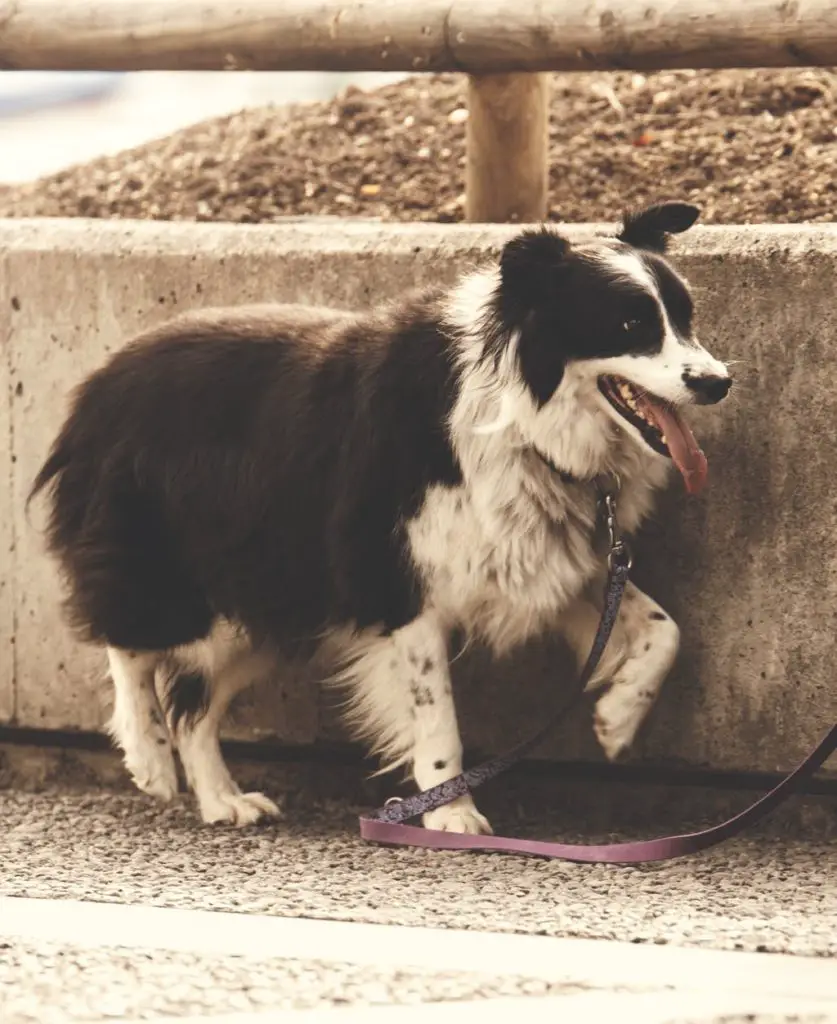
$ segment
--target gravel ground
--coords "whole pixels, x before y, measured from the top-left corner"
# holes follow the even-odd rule
[[[837,955],[837,862],[835,843],[760,835],[740,839],[698,857],[635,868],[584,866],[511,857],[378,848],[364,844],[355,835],[357,809],[342,802],[289,811],[288,820],[275,826],[243,831],[203,828],[182,802],[162,808],[134,795],[0,792],[0,894],[11,896],[52,897],[378,923],[448,927],[832,956]],[[538,822],[495,819],[496,826],[573,840],[584,824],[542,819]]]
[[[33,944],[0,942],[0,1019],[5,1024],[62,1024],[79,1019],[83,1021],[231,1013],[347,1006],[401,1005],[445,1001],[488,999],[506,996],[542,996],[568,992],[568,988],[536,979],[508,978],[460,973],[441,974],[418,970],[378,970],[351,965],[305,961],[251,960],[245,957],[213,957],[141,950],[82,949],[44,942]]]
[[[157,141],[44,178],[40,182],[0,190],[0,216],[73,216],[261,222],[299,214],[357,215],[388,220],[456,221],[463,217],[464,146],[467,116],[464,75],[419,76],[367,93],[352,88],[333,101],[300,107],[289,120],[282,108],[262,107],[203,122]],[[825,69],[555,75],[550,128],[550,219],[566,221],[612,220],[627,206],[666,196],[692,198],[702,206],[704,222],[833,221],[837,182],[837,72]]]

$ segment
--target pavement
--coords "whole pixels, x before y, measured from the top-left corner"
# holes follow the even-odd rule
[[[40,938],[16,941],[0,958],[0,1007],[5,1024],[36,1024],[40,1022],[181,1016],[185,1014],[216,1015],[345,1006],[406,1005],[433,1002],[467,1001],[577,991],[577,987],[556,984],[534,977],[495,977],[491,973],[369,966],[312,959],[225,955],[202,955],[166,950],[123,948],[84,948],[71,943],[51,942]]]
[[[211,1020],[217,1024],[253,1024],[277,1014],[371,1021],[378,1010],[392,1024],[406,1024],[422,1008],[439,1024],[467,1010],[491,1018],[524,1012],[538,1019],[558,1012],[570,1020],[618,1015],[621,1021],[837,1021],[837,850],[833,796],[808,797],[786,818],[698,857],[643,867],[586,866],[494,855],[387,849],[366,845],[357,837],[356,816],[364,806],[357,768],[335,766],[311,786],[311,773],[286,768],[266,784],[285,805],[285,820],[270,826],[240,830],[202,827],[187,797],[164,807],[128,790],[72,785],[0,790],[0,1021],[11,1024],[153,1020]],[[559,787],[565,799],[555,800],[555,785],[523,778],[487,800],[497,830],[571,840],[628,837],[702,824],[748,802],[752,794],[645,793],[646,815],[613,813],[621,798],[611,787],[587,783]],[[551,810],[541,791],[552,788]]]

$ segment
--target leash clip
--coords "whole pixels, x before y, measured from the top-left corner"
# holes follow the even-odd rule
[[[611,572],[620,569],[627,571],[631,569],[633,562],[632,556],[629,546],[622,536],[617,517],[616,497],[612,491],[604,492],[603,499],[605,518],[609,538],[608,567]]]

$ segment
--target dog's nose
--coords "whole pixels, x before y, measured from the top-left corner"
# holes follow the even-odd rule
[[[683,380],[687,388],[694,393],[697,404],[705,405],[718,403],[726,397],[732,385],[732,378],[728,376],[710,375],[694,375],[684,371]]]

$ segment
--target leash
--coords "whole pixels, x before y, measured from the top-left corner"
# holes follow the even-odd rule
[[[632,564],[631,552],[620,533],[616,513],[616,500],[612,491],[602,491],[600,502],[610,538],[603,610],[589,654],[573,692],[536,733],[504,753],[462,773],[452,779],[407,798],[392,798],[369,815],[360,817],[360,834],[364,840],[389,845],[419,847],[440,850],[467,850],[490,851],[586,863],[630,864],[663,861],[699,852],[724,842],[765,817],[813,775],[837,749],[837,728],[836,724],[802,763],[762,797],[728,820],[700,831],[640,841],[590,845],[558,843],[501,836],[470,835],[426,829],[407,822],[467,794],[511,768],[540,743],[579,700],[599,664],[614,627]]]

